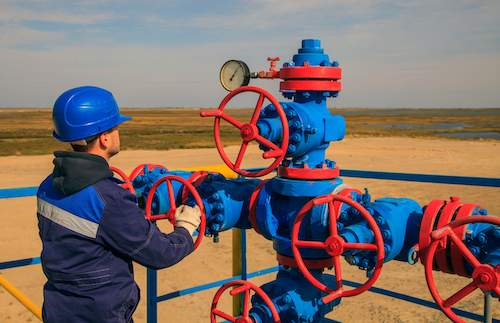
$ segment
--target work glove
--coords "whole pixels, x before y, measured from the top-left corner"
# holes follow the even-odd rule
[[[183,227],[189,231],[190,235],[193,235],[194,231],[198,228],[201,222],[201,213],[200,209],[198,205],[191,207],[186,205],[182,205],[176,209],[175,214],[175,222],[178,227]]]

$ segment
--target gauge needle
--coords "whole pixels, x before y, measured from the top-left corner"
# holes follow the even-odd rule
[[[238,66],[238,67],[235,71],[230,79],[231,82],[233,78],[238,70],[241,66]]]

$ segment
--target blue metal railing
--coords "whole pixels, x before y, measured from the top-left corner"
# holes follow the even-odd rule
[[[246,257],[246,234],[242,234],[241,242],[242,248],[242,252],[241,259],[243,266],[242,274],[222,280],[216,281],[186,289],[176,291],[163,295],[157,296],[157,271],[149,269],[147,271],[147,323],[157,323],[157,303],[171,299],[195,293],[212,288],[221,286],[227,282],[236,279],[247,279],[279,271],[279,266],[269,268],[251,273],[247,273]],[[490,187],[500,187],[500,178],[473,177],[406,173],[384,172],[340,169],[340,176],[347,177],[365,178],[385,180],[407,181],[446,184],[479,186]],[[432,302],[407,295],[375,287],[371,287],[369,291],[439,310],[438,306]],[[0,199],[35,196],[37,191],[38,187],[26,187],[22,188],[0,189]],[[40,258],[36,257],[0,263],[0,270],[38,264],[40,263]],[[483,320],[483,316],[473,313],[453,308],[455,313],[463,317],[479,321]],[[361,284],[354,282],[344,280],[345,285],[358,288]],[[493,319],[493,322],[500,323],[499,319]]]

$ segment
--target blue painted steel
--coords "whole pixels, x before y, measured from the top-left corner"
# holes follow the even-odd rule
[[[278,312],[282,322],[303,322],[314,323],[321,322],[324,316],[340,303],[340,298],[326,304],[321,303],[321,298],[327,295],[320,291],[309,282],[297,268],[290,268],[288,269],[280,269],[275,280],[261,286],[261,289],[269,296]],[[250,316],[254,318],[256,322],[263,323],[269,323],[274,322],[270,311],[266,303],[257,295],[253,295],[252,302],[253,307],[250,310]],[[322,274],[322,270],[311,270],[311,274],[325,285],[335,288],[335,277],[331,275]]]
[[[314,39],[306,39],[302,41],[302,47],[298,50],[298,54],[293,55],[293,61],[296,66],[303,66],[306,61],[308,62],[310,66],[321,66],[319,65],[325,66],[325,64],[329,64],[329,56],[325,54],[323,49],[321,48],[321,44],[320,40]]]
[[[205,234],[217,236],[219,232],[231,229],[233,227],[244,229],[252,228],[248,220],[249,204],[249,199],[256,186],[262,181],[259,179],[248,179],[238,178],[229,180],[214,180],[209,183],[205,183],[198,186],[196,188],[203,202],[206,214],[206,218],[207,222]],[[193,204],[194,200],[191,196],[186,202],[186,204]]]
[[[485,223],[481,223],[472,223],[467,225],[466,230],[465,243],[474,256],[483,264],[488,264],[492,266],[496,266],[500,264],[500,227]],[[470,263],[467,262],[466,270],[468,271],[469,276],[471,276],[473,269]],[[471,215],[482,215],[485,213],[483,208],[483,214],[476,213]]]
[[[243,275],[239,275],[233,277],[201,285],[194,287],[176,291],[157,297],[157,302],[165,301],[171,299],[178,297],[187,295],[221,286],[228,282],[235,280],[243,280]],[[273,273],[278,271],[280,267],[276,266],[249,273],[248,272],[246,280],[260,276]]]
[[[25,187],[17,188],[1,189],[0,192],[0,199],[9,198],[15,198],[22,197],[35,196],[37,191],[38,191],[38,186],[36,187]]]
[[[325,161],[325,151],[328,147],[331,141],[338,141],[344,138],[346,130],[346,126],[345,119],[340,116],[332,116],[326,106],[326,101],[322,100],[318,105],[316,102],[299,103],[295,102],[289,103],[279,102],[287,115],[289,134],[289,146],[285,157],[293,157],[292,164],[288,167],[303,167],[305,163],[310,168],[314,168],[322,165]],[[257,125],[260,134],[265,138],[278,144],[281,143],[281,130],[283,126],[276,110],[272,104],[265,107],[261,112]],[[260,145],[260,150],[269,151],[268,147]]]
[[[159,179],[168,175],[175,175],[187,180],[194,172],[180,171],[167,171],[166,168],[156,167],[138,176],[132,181],[132,183],[137,196],[139,208],[146,209],[146,202],[148,198],[149,192],[155,183]],[[151,206],[151,211],[153,215],[164,214],[171,208],[168,191],[168,187],[166,181],[158,186],[154,194]],[[181,182],[173,180],[171,181],[176,205],[181,205],[180,200],[184,186]]]
[[[500,187],[500,178],[473,177],[444,175],[422,174],[406,173],[384,172],[370,171],[358,170],[340,169],[340,176],[348,177],[382,179],[400,181],[425,182],[430,183],[448,184],[477,186],[490,187]]]
[[[302,168],[305,164],[310,168],[320,168],[325,164],[333,169],[334,164],[328,163],[325,159],[325,152],[331,141],[338,141],[344,138],[346,131],[345,119],[341,116],[332,116],[326,106],[326,98],[338,94],[321,91],[307,91],[299,90],[292,93],[287,92],[283,93],[287,98],[293,98],[294,102],[289,103],[279,102],[287,117],[289,132],[289,144],[285,158],[292,158],[291,163],[288,167]],[[310,66],[338,66],[337,62],[330,63],[328,55],[324,54],[319,40],[311,39],[302,40],[302,46],[294,56],[292,61],[285,63],[285,67],[290,66],[304,66],[305,62]],[[274,106],[271,104],[262,109],[257,125],[260,135],[278,145],[281,143],[282,125]],[[268,147],[260,145],[261,150],[268,151]]]
[[[40,257],[36,257],[34,258],[30,258],[17,260],[0,263],[0,270],[14,268],[31,265],[39,264],[42,262],[41,261]]]
[[[409,252],[411,247],[418,243],[418,235],[419,229],[418,225],[422,219],[423,213],[422,209],[418,203],[410,199],[404,198],[392,198],[386,197],[373,201],[375,202],[361,203],[374,218],[382,234],[384,242],[385,256],[384,263],[394,259],[403,261],[407,261]],[[374,243],[374,238],[373,233],[364,219],[357,216],[356,212],[352,213],[352,208],[348,208],[344,217],[341,213],[340,223],[343,223],[343,228],[339,233],[347,242],[358,243]],[[355,265],[368,270],[369,275],[373,269],[376,261],[376,251],[367,252],[351,251],[343,253],[346,259],[351,265]]]
[[[436,303],[434,302],[418,298],[388,290],[376,287],[371,287],[368,291],[378,294],[405,301],[437,310],[440,311],[440,309]],[[465,311],[457,308],[451,307],[454,313],[462,317],[475,320],[480,322],[484,322],[484,317],[480,315],[470,312]],[[356,288],[360,287],[362,284],[355,282],[347,280],[343,280],[344,285]],[[500,319],[493,319],[493,323],[500,323]]]
[[[157,303],[161,301],[157,298],[157,271],[152,269],[147,268],[147,323],[157,323]]]
[[[292,257],[293,253],[291,249],[291,228],[296,217],[301,208],[310,200],[315,197],[332,193],[338,185],[342,184],[342,180],[338,179],[327,181],[301,181],[275,177],[271,179],[265,184],[260,193],[257,200],[256,211],[256,218],[258,227],[261,234],[268,240],[272,240],[274,249],[279,253],[286,256]],[[328,234],[325,218],[324,206],[318,206],[313,208],[303,220],[304,226],[310,228],[306,230],[299,231],[299,239],[306,240],[306,237],[326,238]],[[324,250],[314,249],[305,249],[300,252],[306,258],[325,258],[330,256]],[[312,231],[310,227],[310,223],[322,223],[320,226],[316,225]]]
[[[361,178],[384,179],[389,180],[400,181],[421,182],[458,185],[480,186],[487,187],[500,187],[500,178],[477,177],[463,176],[438,175],[430,174],[403,173],[389,172],[366,171],[346,169],[340,169],[340,176],[344,177]],[[28,187],[14,188],[0,189],[0,199],[9,198],[24,197],[35,196],[38,189],[37,185],[36,187]],[[251,168],[246,170],[256,171],[264,168]]]

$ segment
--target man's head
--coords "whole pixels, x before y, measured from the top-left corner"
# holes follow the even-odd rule
[[[79,151],[93,153],[100,155],[104,154],[106,159],[118,153],[120,145],[117,126],[123,122],[131,119],[131,118],[120,114],[119,109],[113,96],[109,91],[96,87],[86,86],[72,89],[64,93],[56,100],[53,110],[53,120],[55,129],[53,133],[54,138],[58,140],[71,143],[75,151]]]

